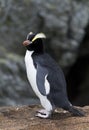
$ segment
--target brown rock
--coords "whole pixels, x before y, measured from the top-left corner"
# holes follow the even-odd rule
[[[73,130],[71,129],[76,130],[88,130],[89,128],[89,106],[87,106],[80,109],[83,109],[85,111],[86,115],[85,117],[75,117],[71,115],[71,114],[67,112],[65,113],[63,110],[59,109],[56,111],[51,119],[40,119],[34,116],[36,109],[37,111],[40,107],[41,106],[37,106],[33,105],[34,106],[30,106],[14,107],[1,107],[0,110],[0,130],[50,130],[48,129],[53,130]]]

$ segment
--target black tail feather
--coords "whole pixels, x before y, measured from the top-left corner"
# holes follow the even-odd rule
[[[74,115],[75,116],[81,116],[79,117],[85,116],[85,113],[81,110],[80,110],[77,108],[73,106],[70,106],[68,109],[68,111]]]

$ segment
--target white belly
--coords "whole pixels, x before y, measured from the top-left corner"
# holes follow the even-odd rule
[[[31,85],[33,90],[37,96],[38,96],[40,100],[42,105],[44,108],[50,110],[48,109],[52,109],[52,107],[46,96],[43,96],[38,89],[36,82],[36,70],[33,63],[32,56],[31,56],[33,52],[31,52],[27,50],[26,52],[25,59],[26,69],[27,73],[27,77]]]
[[[36,82],[36,70],[34,66],[33,61],[31,56],[33,52],[27,51],[26,52],[25,59],[26,69],[27,73],[27,77],[32,87],[32,88],[38,97],[40,95],[41,97],[41,95],[37,87]]]

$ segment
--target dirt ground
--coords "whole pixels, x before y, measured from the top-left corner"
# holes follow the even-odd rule
[[[83,109],[85,111],[86,115],[85,117],[75,117],[69,113],[62,110],[63,109],[58,109],[53,115],[51,119],[41,119],[37,117],[34,116],[36,111],[41,107],[39,106],[31,105],[33,106],[28,106],[12,107],[1,107],[0,110],[0,130],[73,130],[71,129],[76,130],[89,130],[89,106],[87,106],[79,109]]]

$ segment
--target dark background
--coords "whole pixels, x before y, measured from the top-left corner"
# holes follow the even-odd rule
[[[30,32],[44,32],[47,37],[45,44],[46,51],[55,59],[62,68],[66,77],[68,94],[70,101],[75,105],[81,105],[79,106],[89,105],[89,4],[88,0],[42,0],[5,0],[0,0],[0,106],[11,105],[18,105],[31,104],[38,103],[38,100],[33,92],[30,87],[26,76],[25,66],[24,61],[25,49],[22,45],[23,40],[25,40],[26,36]]]

